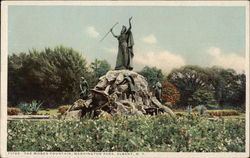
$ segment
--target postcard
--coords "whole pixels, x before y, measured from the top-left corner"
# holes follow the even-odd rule
[[[135,1],[3,1],[1,7],[1,118],[1,157],[134,157],[249,157],[249,3],[244,1]]]

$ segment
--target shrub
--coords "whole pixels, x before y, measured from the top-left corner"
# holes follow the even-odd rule
[[[188,106],[186,110],[187,113],[190,114],[192,113],[192,106]]]
[[[173,105],[177,105],[176,104],[180,99],[180,94],[176,87],[170,83],[169,82],[165,82],[164,84],[163,82],[162,98],[164,102],[169,102]]]
[[[236,110],[209,110],[211,111],[207,111],[207,115],[208,114],[211,116],[239,116],[240,114],[240,112]]]
[[[199,115],[204,115],[205,111],[206,113],[207,108],[203,105],[198,105],[200,106],[195,106],[197,107],[193,108],[197,110]]]
[[[8,108],[7,111],[8,115],[17,115],[21,112],[19,108]]]
[[[84,119],[80,121],[55,120],[47,121],[8,121],[8,132],[7,151],[79,151],[98,152],[155,152],[213,152],[245,152],[245,120],[225,120],[219,119],[211,121],[205,117],[202,118],[198,116],[192,115],[175,118],[167,117],[163,115],[158,115],[154,116],[130,116],[128,117],[114,116],[110,119],[106,119],[106,118],[94,120]]]
[[[19,106],[23,114],[37,114],[38,110],[39,110],[41,105],[43,104],[38,102],[34,100],[30,103],[20,103]]]
[[[60,106],[58,109],[58,112],[61,113],[62,116],[71,106],[72,105],[62,105],[64,106]]]

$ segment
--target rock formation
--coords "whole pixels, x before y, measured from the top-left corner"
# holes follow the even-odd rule
[[[66,113],[66,119],[78,119],[85,116],[92,117],[98,117],[109,114],[112,115],[116,114],[125,115],[144,115],[148,114],[152,115],[161,113],[167,115],[174,116],[174,113],[168,108],[160,103],[150,92],[148,88],[148,84],[143,76],[135,72],[127,70],[114,70],[107,72],[105,76],[100,77],[97,85],[92,89],[88,100],[81,100],[76,101]]]

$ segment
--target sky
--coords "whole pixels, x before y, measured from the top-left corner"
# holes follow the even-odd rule
[[[145,66],[155,66],[167,73],[174,68],[178,68],[185,65],[215,66],[220,66],[226,68],[232,68],[241,73],[245,68],[245,7],[237,6],[155,6],[9,6],[8,11],[8,46],[9,54],[23,52],[27,52],[33,48],[41,50],[47,47],[53,48],[59,45],[63,45],[67,47],[71,47],[81,53],[87,60],[89,64],[96,58],[101,60],[106,59],[114,69],[118,47],[118,41],[110,33],[101,43],[100,40],[110,29],[116,22],[120,23],[113,29],[114,33],[119,35],[122,25],[128,26],[128,21],[129,17],[133,16],[132,23],[132,30],[135,42],[134,49],[134,70],[139,71]]]

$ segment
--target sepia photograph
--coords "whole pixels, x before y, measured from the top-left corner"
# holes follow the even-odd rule
[[[1,137],[1,157],[127,157],[249,157],[249,3],[245,1],[236,2],[232,1],[139,1],[135,2],[123,1],[17,1],[6,1],[1,3]]]

